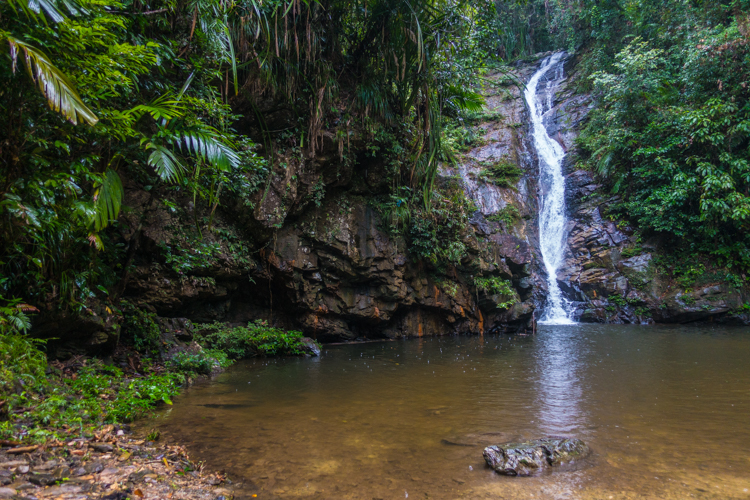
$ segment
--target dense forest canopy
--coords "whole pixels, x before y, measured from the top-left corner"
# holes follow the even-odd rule
[[[483,68],[560,47],[576,53],[582,91],[592,91],[599,102],[581,138],[581,163],[596,171],[620,199],[616,212],[645,234],[670,238],[677,250],[707,255],[742,274],[750,265],[750,195],[748,71],[748,1],[562,0],[491,2],[480,0],[275,0],[215,1],[7,0],[0,4],[0,37],[5,47],[0,65],[0,100],[3,134],[0,152],[0,263],[1,329],[28,327],[23,310],[69,308],[80,310],[91,297],[116,299],[126,278],[129,252],[114,230],[122,207],[124,178],[156,193],[161,187],[190,196],[208,215],[195,223],[199,231],[210,231],[214,210],[229,199],[241,200],[266,185],[279,139],[315,156],[324,130],[333,131],[341,145],[361,129],[398,138],[393,149],[393,193],[415,192],[427,207],[439,162],[451,159],[442,133],[445,121],[482,108],[479,90]],[[284,101],[297,119],[290,130],[278,131],[266,127],[259,103],[267,99]],[[237,105],[254,112],[261,132],[238,129]]]

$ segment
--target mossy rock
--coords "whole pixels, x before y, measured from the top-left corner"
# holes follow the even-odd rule
[[[511,476],[528,476],[537,474],[552,467],[570,464],[589,455],[591,450],[582,440],[557,437],[548,437],[537,440],[490,446],[484,449],[483,455],[488,465],[498,473]]]

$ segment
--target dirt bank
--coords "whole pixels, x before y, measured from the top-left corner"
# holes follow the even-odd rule
[[[127,427],[104,426],[93,438],[72,438],[66,442],[52,442],[39,446],[27,446],[5,441],[0,452],[0,499],[47,499],[82,500],[86,499],[133,500],[167,499],[176,500],[228,500],[234,498],[233,483],[222,474],[208,470],[203,463],[192,461],[183,447],[157,441],[149,441],[131,434]]]

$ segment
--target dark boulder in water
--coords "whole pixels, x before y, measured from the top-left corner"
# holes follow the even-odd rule
[[[318,343],[312,339],[307,337],[304,337],[301,339],[302,349],[306,354],[313,356],[320,356],[321,352],[320,347]]]
[[[501,474],[515,476],[527,476],[536,474],[552,467],[572,463],[589,455],[591,450],[582,440],[557,437],[549,437],[541,439],[517,443],[510,443],[489,446],[484,449],[483,455],[488,465],[497,472]]]

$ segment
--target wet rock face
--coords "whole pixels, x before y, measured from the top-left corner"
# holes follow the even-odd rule
[[[314,156],[281,151],[268,186],[246,205],[226,206],[216,211],[215,226],[237,230],[248,250],[244,255],[232,256],[222,247],[221,255],[195,272],[175,273],[159,254],[186,222],[164,208],[157,198],[132,183],[126,183],[126,204],[133,209],[123,216],[122,232],[129,248],[137,250],[125,289],[125,298],[162,317],[184,317],[196,322],[221,321],[238,324],[261,318],[281,328],[302,330],[307,336],[323,342],[364,338],[394,338],[461,333],[472,334],[530,328],[539,282],[534,255],[535,227],[535,174],[526,131],[522,126],[525,110],[520,90],[510,83],[501,83],[505,91],[488,95],[487,118],[475,126],[481,139],[466,155],[460,169],[466,173],[466,191],[479,207],[462,236],[467,252],[460,262],[438,267],[412,258],[404,238],[387,233],[372,203],[374,197],[389,193],[388,166],[364,152],[364,140],[352,138],[345,146],[352,161],[342,161],[342,141],[326,131]],[[495,277],[510,281],[519,302],[507,309],[497,307],[509,299],[477,290],[473,280],[478,276]],[[510,160],[524,172],[512,186],[499,187],[481,175],[488,165]],[[514,222],[502,222],[490,217],[510,206],[517,208]],[[456,170],[448,168],[439,173],[438,183],[455,182]],[[523,81],[534,68],[530,65],[517,69]],[[276,109],[266,102],[269,114]],[[193,209],[186,199],[187,212]],[[501,73],[490,78],[505,78]]]
[[[404,239],[383,233],[379,215],[368,205],[334,198],[299,219],[295,225],[286,226],[277,232],[274,252],[264,255],[277,289],[275,301],[281,307],[296,311],[296,323],[309,335],[322,341],[374,337],[415,337],[456,333],[479,333],[510,324],[525,325],[532,310],[520,308],[502,311],[495,305],[501,300],[475,293],[470,277],[472,269],[481,268],[519,283],[526,276],[531,254],[528,244],[512,235],[493,235],[482,248],[470,247],[466,257],[449,281],[410,257]]]
[[[240,259],[221,256],[217,261],[201,270],[201,275],[176,275],[165,265],[144,259],[132,272],[126,291],[128,299],[161,316],[190,318],[193,322],[223,321],[239,324],[260,318],[286,329],[299,329],[318,341],[352,340],[359,338],[402,337],[459,333],[480,333],[494,329],[524,328],[533,312],[533,304],[524,302],[509,309],[497,309],[500,298],[476,292],[471,276],[478,271],[511,280],[522,300],[528,299],[533,283],[529,281],[532,253],[530,245],[516,236],[499,231],[498,223],[489,223],[478,212],[466,234],[467,255],[449,278],[441,276],[428,266],[411,258],[403,238],[384,233],[380,217],[365,198],[345,191],[325,199],[320,207],[312,206],[297,218],[272,232],[271,237],[250,255],[241,259],[244,268],[236,264]],[[168,238],[167,234],[148,228],[143,233],[143,248],[160,247]],[[159,326],[189,340],[190,333],[179,321]]]
[[[537,440],[518,443],[510,443],[489,446],[484,449],[483,455],[488,465],[498,473],[511,476],[528,476],[540,473],[552,467],[573,463],[588,456],[590,452],[589,448],[582,440],[552,437]]]
[[[712,320],[747,323],[743,316],[734,313],[745,301],[741,293],[720,280],[692,289],[678,286],[661,273],[653,258],[664,250],[658,241],[640,242],[630,227],[618,226],[604,215],[608,206],[618,201],[606,195],[603,187],[598,185],[590,172],[577,170],[568,174],[568,206],[570,210],[569,247],[565,262],[558,275],[558,279],[567,284],[567,296],[577,302],[579,321],[622,324],[677,323]]]

